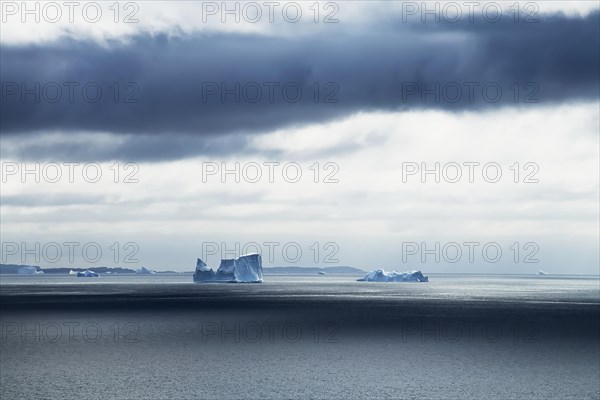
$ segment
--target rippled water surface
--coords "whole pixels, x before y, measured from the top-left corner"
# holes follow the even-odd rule
[[[0,399],[52,398],[57,399],[154,399],[323,398],[476,399],[487,398],[516,399],[599,399],[600,349],[598,343],[600,304],[598,277],[431,275],[431,283],[357,283],[354,276],[266,276],[264,284],[192,284],[190,275],[152,276],[103,276],[97,279],[66,276],[0,276],[2,338],[0,344]]]

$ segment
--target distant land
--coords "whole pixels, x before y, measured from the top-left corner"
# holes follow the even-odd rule
[[[36,265],[0,264],[0,274],[17,274],[18,269],[24,267],[33,267],[38,271],[42,271],[46,274],[68,274],[72,270],[76,272],[89,270],[101,274],[111,273],[112,274],[137,274],[135,269],[119,267],[100,267],[78,268],[63,267],[47,268],[42,268]],[[320,272],[328,274],[365,274],[364,270],[348,266],[318,267],[286,266],[288,267],[263,267],[263,273],[269,275],[289,274],[296,275],[315,275]],[[158,274],[170,274],[183,273],[181,274],[193,273],[193,271],[178,272],[174,271],[165,271],[153,270]]]
[[[354,267],[346,266],[324,267],[312,267],[290,266],[285,267],[263,267],[263,273],[268,275],[271,274],[284,274],[315,275],[319,272],[329,273],[334,274],[365,274],[366,272],[360,269]]]
[[[24,267],[33,267],[38,271],[42,271],[46,274],[68,274],[72,270],[76,272],[84,271],[88,270],[102,274],[106,274],[108,272],[115,274],[136,274],[136,270],[128,268],[118,267],[100,267],[78,268],[72,267],[42,268],[38,266],[21,264],[23,265],[11,264],[0,264],[0,274],[17,274],[18,269]],[[156,271],[156,273],[177,273],[174,271]]]

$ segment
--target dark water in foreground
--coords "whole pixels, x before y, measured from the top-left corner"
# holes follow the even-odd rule
[[[263,284],[191,284],[188,276],[119,276],[84,279],[66,276],[0,277],[0,398],[115,399],[344,398],[455,399],[598,399],[600,395],[600,291],[598,278],[568,277],[478,276],[433,276],[428,284],[389,284],[354,282],[355,277],[333,276],[304,277],[272,276]]]

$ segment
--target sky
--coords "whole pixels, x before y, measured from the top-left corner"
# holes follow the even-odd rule
[[[600,257],[600,142],[600,7],[596,1],[566,2],[246,2],[154,1],[118,2],[30,2],[1,1],[0,10],[1,135],[2,187],[0,194],[2,263],[63,267],[117,266],[192,271],[199,256],[215,268],[221,259],[257,251],[263,254],[263,266],[353,266],[364,269],[419,270],[426,272],[599,274]]]

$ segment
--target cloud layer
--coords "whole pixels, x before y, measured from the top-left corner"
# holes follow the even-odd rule
[[[367,26],[356,32],[325,36],[277,37],[220,33],[188,35],[182,37],[141,35],[127,41],[104,44],[70,39],[57,43],[20,46],[2,45],[2,118],[0,125],[3,137],[44,132],[105,132],[123,136],[112,145],[89,154],[90,158],[173,159],[201,153],[217,153],[228,148],[244,149],[244,137],[222,139],[223,135],[264,133],[287,127],[323,122],[341,118],[360,111],[401,110],[428,108],[461,111],[513,105],[549,104],[568,101],[597,99],[599,91],[599,12],[594,12],[584,17],[569,17],[559,14],[541,17],[538,23],[524,24],[505,19],[495,24],[480,20],[473,23],[395,24],[393,19],[384,20],[376,31]],[[140,144],[145,151],[136,151],[135,144]],[[82,154],[79,147],[69,152]]]

